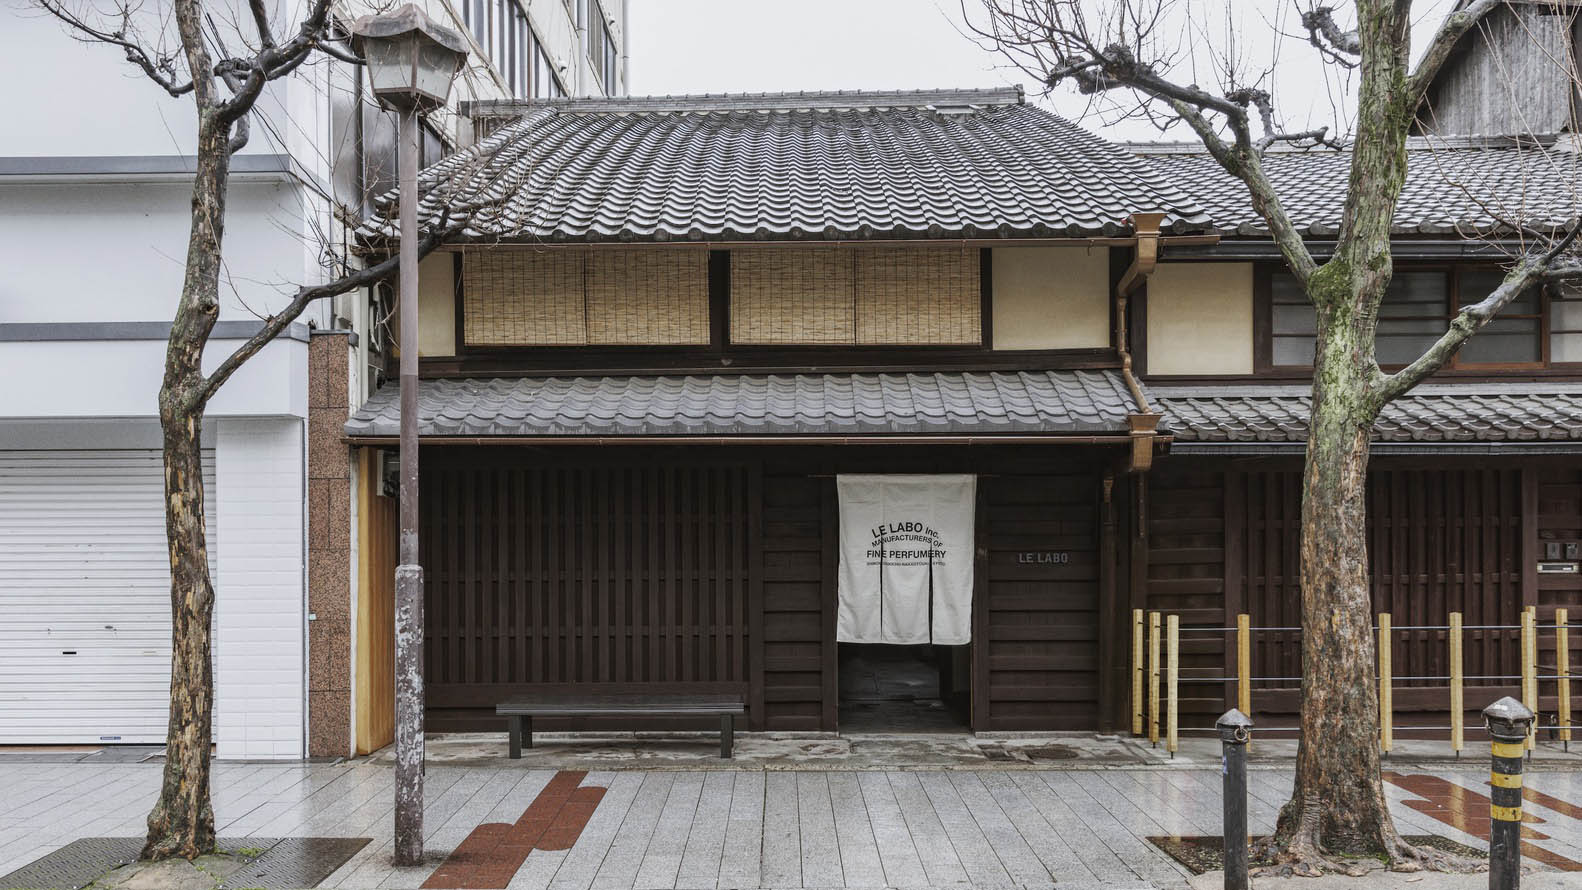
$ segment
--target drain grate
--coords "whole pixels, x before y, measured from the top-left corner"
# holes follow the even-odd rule
[[[225,879],[221,887],[264,888],[279,888],[283,890],[314,887],[327,878],[371,841],[367,838],[298,837],[275,840],[258,859],[240,868]],[[222,849],[237,849],[252,846],[264,846],[261,839],[244,839],[230,844],[222,844]]]
[[[331,838],[323,837],[267,838],[219,838],[216,845],[221,851],[260,850],[258,858],[245,862],[225,878],[220,887],[266,888],[273,890],[316,887],[371,841],[367,838]],[[135,862],[145,839],[138,837],[80,838],[0,878],[0,890],[81,890],[113,869]]]

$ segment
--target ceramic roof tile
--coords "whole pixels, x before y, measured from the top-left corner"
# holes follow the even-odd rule
[[[1408,145],[1408,175],[1397,206],[1393,232],[1397,236],[1494,234],[1508,231],[1502,221],[1520,221],[1537,230],[1571,226],[1582,206],[1582,154],[1566,139],[1545,143],[1518,143],[1506,138],[1412,138]],[[1313,150],[1270,150],[1262,162],[1285,208],[1300,232],[1312,237],[1334,237],[1340,223],[1351,158],[1349,151]],[[1251,205],[1247,189],[1194,144],[1130,144],[1131,150],[1202,204],[1209,217],[1209,231],[1229,235],[1267,236],[1268,230]]]
[[[1582,383],[1543,384],[1429,384],[1420,386],[1388,405],[1375,425],[1375,441],[1393,443],[1515,442],[1582,443]],[[1200,443],[1306,443],[1310,399],[1307,387],[1284,386],[1156,387],[1149,392],[1169,420],[1176,441]]]
[[[1118,371],[964,372],[898,374],[756,375],[422,380],[418,408],[422,436],[817,435],[945,434],[1124,434],[1135,405]],[[378,391],[346,423],[346,434],[359,437],[397,436],[399,429],[399,388],[389,384]]]
[[[1197,230],[1205,220],[1195,199],[1146,162],[1071,123],[1024,102],[1020,89],[888,93],[822,93],[725,96],[552,100],[488,105],[489,115],[515,117],[473,146],[422,171],[422,222],[437,222],[442,201],[470,208],[460,240],[573,241],[778,240],[904,237],[1124,235],[1127,216],[1136,211],[1166,211],[1170,230]],[[384,211],[393,207],[393,192],[379,199]]]

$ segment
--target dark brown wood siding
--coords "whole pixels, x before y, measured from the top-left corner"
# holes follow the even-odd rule
[[[1582,546],[1582,468],[1573,465],[1546,467],[1535,473],[1535,507],[1537,522],[1536,558],[1547,559],[1546,545],[1557,545],[1562,561],[1566,559],[1566,545]],[[1573,673],[1582,667],[1582,630],[1575,626],[1582,623],[1582,574],[1535,574],[1534,579],[1540,623],[1553,623],[1556,608],[1568,608],[1568,623],[1573,627],[1569,634],[1570,666]],[[1550,683],[1540,683],[1541,710],[1552,711],[1556,709],[1556,692]],[[1543,632],[1540,636],[1541,653],[1554,652],[1553,632]],[[1546,654],[1540,657],[1540,674],[1553,675],[1554,660]],[[1573,682],[1573,688],[1581,691],[1582,684]]]
[[[422,479],[422,550],[426,573],[425,663],[432,729],[494,726],[493,705],[519,690],[595,686],[748,693],[753,544],[749,516],[750,467],[742,463],[546,466],[521,449],[435,449],[425,455]]]
[[[783,470],[766,476],[763,485],[763,611],[764,727],[770,730],[803,731],[824,729],[824,658],[834,641],[825,639],[824,618],[823,485],[817,480]]]
[[[1523,606],[1539,602],[1541,620],[1550,621],[1554,606],[1582,604],[1582,583],[1573,575],[1533,576],[1529,568],[1543,540],[1576,540],[1582,507],[1582,473],[1568,467],[1507,460],[1480,464],[1430,459],[1377,459],[1368,484],[1370,582],[1375,612],[1389,611],[1397,628],[1446,625],[1450,611],[1463,612],[1466,704],[1479,707],[1515,686],[1499,678],[1519,673],[1518,631],[1480,629],[1492,625],[1516,625]],[[1232,635],[1207,629],[1233,627],[1237,612],[1247,612],[1254,628],[1294,628],[1301,624],[1299,587],[1300,471],[1295,462],[1231,462],[1183,457],[1168,458],[1149,478],[1146,607],[1182,615],[1181,710],[1184,725],[1206,726],[1234,700],[1232,684],[1191,680],[1235,675]],[[1448,674],[1446,633],[1438,630],[1403,630],[1392,635],[1393,673],[1399,725],[1447,723],[1446,682],[1427,678]],[[1300,638],[1295,631],[1261,630],[1253,632],[1252,675],[1272,679],[1254,683],[1254,707],[1264,726],[1290,724],[1299,708]]]
[[[781,731],[837,730],[835,615],[839,520],[833,476],[840,472],[979,473],[976,641],[973,645],[974,727],[991,730],[1097,728],[1098,720],[1101,480],[1111,454],[1075,445],[1043,448],[622,448],[579,458],[580,449],[448,446],[424,449],[421,544],[426,572],[426,662],[431,729],[497,729],[492,705],[528,688],[633,688],[739,692],[749,697],[751,728]],[[599,728],[553,722],[544,728]]]
[[[1071,730],[1096,728],[1098,722],[1099,528],[1097,512],[1098,474],[1090,472],[991,475],[980,480],[981,515],[986,523],[986,633],[980,643],[987,650],[976,666],[987,670],[987,701],[974,704],[987,714],[975,724],[987,730]]]

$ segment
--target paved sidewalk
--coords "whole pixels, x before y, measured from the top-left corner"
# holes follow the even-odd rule
[[[1083,769],[797,771],[784,769],[561,771],[504,766],[430,765],[425,828],[432,861],[419,869],[396,869],[391,866],[392,772],[385,764],[216,764],[214,804],[221,835],[281,837],[311,835],[371,837],[372,842],[324,886],[416,888],[443,866],[431,886],[487,886],[565,890],[628,888],[1046,887],[1187,888],[1187,873],[1145,841],[1154,834],[1217,835],[1221,781],[1217,769],[1140,767]],[[78,837],[138,835],[161,778],[158,764],[6,763],[0,770],[0,875]],[[1387,787],[1403,833],[1439,835],[1484,848],[1487,767],[1470,763],[1464,769],[1402,769]],[[1528,784],[1544,796],[1530,803],[1529,848],[1558,862],[1582,862],[1582,773],[1539,769]],[[1292,779],[1285,767],[1256,767],[1251,775],[1253,831],[1268,832]]]

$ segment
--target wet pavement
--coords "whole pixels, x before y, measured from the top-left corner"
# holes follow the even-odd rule
[[[1221,810],[1218,765],[1195,746],[1164,764],[1146,754],[1088,756],[1118,747],[1087,737],[976,740],[1001,750],[1061,747],[1078,755],[1046,761],[990,758],[931,765],[883,765],[889,758],[822,755],[819,766],[710,758],[701,750],[684,757],[670,741],[664,769],[644,768],[632,759],[588,771],[481,754],[494,739],[475,739],[476,762],[434,760],[428,769],[425,829],[430,860],[418,869],[391,865],[392,770],[378,758],[338,764],[216,764],[214,799],[219,832],[230,837],[370,837],[370,842],[322,885],[353,888],[479,887],[584,890],[612,888],[1050,887],[1187,888],[1189,873],[1145,840],[1151,835],[1217,835]],[[161,767],[155,763],[19,762],[0,760],[0,875],[79,838],[138,835],[157,791]],[[1468,753],[1464,764],[1408,762],[1396,752],[1385,789],[1403,834],[1433,834],[1485,849],[1488,765]],[[1529,768],[1527,861],[1544,870],[1582,864],[1582,774],[1557,753],[1547,752]],[[1286,763],[1257,763],[1250,772],[1252,831],[1267,833],[1291,785]],[[629,742],[625,747],[668,750],[657,740]],[[1582,885],[1582,875],[1551,872],[1553,877]],[[812,739],[860,748],[862,740]]]

